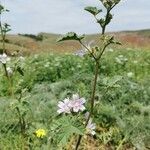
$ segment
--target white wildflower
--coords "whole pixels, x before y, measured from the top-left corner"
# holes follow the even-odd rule
[[[139,62],[136,60],[132,62],[135,64],[137,64]]]
[[[117,57],[115,59],[118,64],[122,64],[121,60]]]
[[[10,60],[10,58],[4,53],[2,54],[0,54],[0,61],[2,64],[6,64],[8,60],[9,62]]]
[[[25,57],[21,56],[19,58],[20,61],[24,61],[25,59]]]
[[[115,59],[117,63],[122,65],[126,63],[128,60],[127,58],[122,55],[119,55],[119,56],[115,58]]]
[[[133,72],[129,72],[128,74],[127,72],[127,76],[130,78],[133,77],[134,73]]]
[[[12,68],[8,67],[6,69],[9,76],[10,76],[14,73],[13,72]]]
[[[50,62],[47,62],[44,66],[44,67],[48,68],[50,66]]]

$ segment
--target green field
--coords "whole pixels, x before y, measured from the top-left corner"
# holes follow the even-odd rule
[[[53,150],[60,149],[62,143],[69,150],[73,149],[74,141],[77,137],[74,135],[70,140],[70,135],[63,134],[64,132],[57,134],[55,119],[59,117],[57,113],[57,105],[58,101],[62,100],[68,96],[77,93],[89,101],[91,92],[91,86],[94,74],[93,61],[87,57],[81,57],[69,52],[69,54],[47,53],[34,54],[25,57],[25,60],[19,62],[19,65],[24,69],[24,76],[23,76],[16,72],[16,74],[13,78],[12,89],[9,89],[10,85],[3,74],[3,67],[0,68],[0,139],[0,150],[19,150],[23,149],[40,150]],[[148,50],[131,48],[122,49],[108,48],[103,56],[99,74],[96,95],[96,100],[94,114],[96,114],[93,119],[97,126],[96,129],[96,136],[90,136],[84,137],[81,146],[85,150],[91,149],[96,150],[114,150],[119,149],[128,150],[148,150],[150,147],[150,68],[150,53]],[[20,126],[20,121],[18,115],[17,108],[20,108],[20,115],[24,116],[25,121],[25,125],[24,127],[26,131],[24,138],[22,138]],[[38,139],[35,135],[35,131],[40,128],[45,129],[47,134],[43,139]],[[11,66],[16,63],[18,57],[13,57],[7,66]],[[22,100],[20,103],[16,100],[20,95],[22,91]],[[20,43],[21,40],[25,42],[26,36],[18,39]],[[14,91],[12,96],[10,96],[10,90]],[[75,121],[73,125],[77,125]],[[17,44],[17,38],[15,38],[16,42]]]
[[[36,8],[34,1],[20,2],[15,1],[11,2],[0,2],[0,118],[0,150],[150,150],[150,28],[145,28],[149,23],[145,15],[149,9],[147,4],[131,2],[126,3],[120,0],[99,0],[100,5],[91,1],[87,2],[88,5],[93,4],[96,6],[84,6],[86,2],[56,1],[45,1],[36,1]],[[88,15],[82,15],[81,7],[85,7],[83,10],[92,15],[94,20],[87,20]],[[116,20],[114,26],[109,26],[115,16]],[[97,27],[90,24],[91,21],[97,23]],[[82,32],[94,34],[77,34]],[[120,4],[121,8],[113,9]],[[130,29],[125,31],[119,29]],[[9,8],[5,8],[2,3]],[[136,8],[140,8],[138,12]],[[71,29],[75,31],[68,31]],[[68,33],[62,34],[67,31]]]

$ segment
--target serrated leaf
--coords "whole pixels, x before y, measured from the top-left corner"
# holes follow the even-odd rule
[[[85,7],[85,10],[89,12],[95,16],[101,12],[103,11],[101,9],[97,9],[96,7],[87,6],[89,7]]]
[[[59,144],[65,146],[63,145],[67,144],[68,141],[71,135],[72,136],[74,134],[83,135],[84,133],[84,128],[83,128],[75,122],[77,122],[78,121],[74,118],[72,118],[68,116],[62,116],[62,117],[58,119],[55,123],[55,128],[52,129],[56,129],[57,128],[59,132],[57,132],[57,139],[59,143]]]
[[[111,0],[100,0],[106,9],[110,9],[113,5],[115,3]]]
[[[108,81],[108,86],[110,86],[110,87],[114,85],[119,81],[122,80],[123,77],[118,75],[116,76],[115,76]]]
[[[58,42],[70,40],[75,40],[79,41],[83,39],[84,37],[84,35],[80,36],[73,32],[70,32],[65,35],[59,38],[57,41]]]
[[[84,134],[81,130],[74,126],[70,124],[68,125],[63,128],[63,132],[60,134],[59,138],[61,139],[59,143],[62,145],[65,145],[68,141],[70,136],[72,136],[74,134],[83,135]]]
[[[106,78],[103,79],[103,84],[108,87],[121,87],[116,83],[120,81],[121,81],[123,77],[118,75],[115,76],[111,78],[106,77]]]
[[[104,27],[105,23],[105,21],[102,17],[101,19],[97,20],[97,24],[98,23],[102,26],[100,27]]]

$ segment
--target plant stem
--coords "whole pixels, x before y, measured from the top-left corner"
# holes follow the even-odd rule
[[[91,99],[91,104],[90,117],[93,113],[94,104],[96,89],[97,81],[99,69],[99,61],[96,61],[95,70],[95,75],[93,85],[93,87]]]
[[[75,150],[78,150],[82,137],[82,135],[79,135],[76,145]]]
[[[3,49],[3,53],[6,53],[5,44],[5,38],[6,36],[4,31],[3,30],[2,24],[1,13],[0,15],[0,30],[2,38],[2,43]]]
[[[107,10],[106,16],[105,19],[105,23],[102,29],[102,35],[104,35],[105,34],[106,26],[107,25],[106,22],[107,21],[109,16],[110,10]]]
[[[82,46],[88,50],[90,54],[94,59],[96,64],[95,65],[95,74],[94,78],[92,91],[91,96],[91,101],[90,99],[91,105],[90,112],[86,121],[85,126],[86,127],[90,119],[93,114],[94,107],[95,97],[96,89],[97,81],[99,70],[99,66],[101,58],[107,46],[109,46],[110,43],[104,44],[104,47],[103,47],[101,52],[98,57],[95,56],[90,50],[90,49],[83,44],[82,41],[79,41]],[[110,11],[114,8],[116,4],[115,4],[109,9],[107,9],[105,20],[105,24],[102,26],[100,27],[102,27],[102,31],[101,36],[104,36],[105,35],[106,25],[107,27],[107,22],[109,18]],[[82,135],[79,135],[76,145],[75,150],[78,150],[80,143],[82,139]],[[97,20],[96,16],[95,19]]]
[[[105,20],[105,23],[103,27],[102,28],[102,35],[106,34],[105,33],[106,28],[107,24],[108,23],[106,23],[109,17],[110,12],[117,4],[118,3],[114,4],[110,9],[107,9]]]
[[[121,149],[123,145],[126,140],[126,135],[120,142],[117,148],[116,149],[116,150],[120,150]]]
[[[97,81],[99,69],[99,61],[96,61],[95,70],[95,74],[93,84],[92,92],[91,97],[91,101],[90,99],[91,105],[90,112],[86,121],[85,126],[86,127],[89,121],[91,116],[92,116],[94,108],[95,96]],[[82,135],[79,135],[76,145],[75,150],[78,150],[82,137]]]
[[[25,136],[25,122],[24,118],[21,114],[20,110],[17,106],[16,108],[18,115],[20,128],[21,134],[24,138]]]
[[[6,53],[5,41],[6,37],[6,33],[3,29],[2,22],[1,13],[0,15],[0,31],[2,39],[2,47],[3,53]],[[11,78],[8,74],[7,68],[6,64],[3,64],[3,66],[6,78],[7,78],[10,84],[10,89],[9,90],[11,91],[8,91],[12,97],[14,97],[13,86],[13,82]]]
[[[5,75],[7,78],[8,80],[9,78],[9,76],[7,70],[6,64],[3,64],[4,72],[5,70]]]
[[[79,42],[90,54],[94,59],[96,62],[96,58],[89,48],[85,45],[84,45],[82,41],[79,41]]]

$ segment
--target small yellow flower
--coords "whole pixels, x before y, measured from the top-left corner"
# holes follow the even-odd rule
[[[46,131],[43,129],[38,129],[35,133],[38,138],[44,138],[42,137],[46,136]]]

